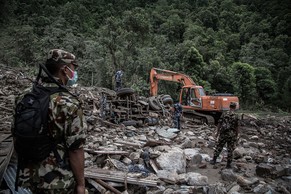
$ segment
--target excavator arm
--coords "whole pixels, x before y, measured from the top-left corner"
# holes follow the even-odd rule
[[[152,68],[150,72],[150,95],[153,96],[157,96],[158,92],[158,81],[161,80],[176,82],[181,83],[183,86],[188,85],[196,85],[194,81],[188,76],[183,74],[167,70],[155,68]]]

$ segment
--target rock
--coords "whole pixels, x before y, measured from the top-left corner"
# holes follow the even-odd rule
[[[157,165],[164,170],[175,171],[178,173],[185,173],[186,171],[186,158],[184,153],[181,149],[176,147],[170,150],[166,153],[162,153],[159,157],[156,158]]]
[[[250,140],[257,140],[255,141],[259,140],[259,137],[258,136],[254,136],[250,137]]]
[[[239,175],[238,177],[237,175],[237,182],[240,186],[245,187],[249,187],[259,182],[259,179],[255,177],[256,178],[252,178],[251,180],[249,180]]]
[[[140,157],[140,153],[138,152],[132,152],[131,154],[130,152],[129,159],[132,161],[137,162],[138,161]]]
[[[253,159],[257,164],[262,163],[264,160],[264,156],[262,155],[256,155]]]
[[[173,194],[174,190],[170,188],[166,189],[163,193],[164,194]]]
[[[271,176],[271,175],[274,170],[274,166],[268,164],[262,163],[260,163],[260,164],[256,166],[256,175],[262,177],[266,178]]]
[[[179,178],[179,175],[175,172],[173,172],[165,170],[158,170],[157,173],[158,178],[165,182],[172,184],[175,184]]]
[[[266,184],[260,184],[254,188],[253,191],[255,193],[260,193],[267,194],[278,193],[274,191],[274,190],[270,185]]]
[[[252,159],[252,157],[250,156],[244,156],[244,159],[247,161],[251,161]]]
[[[259,147],[257,143],[255,142],[249,142],[249,146],[251,147],[258,148]]]
[[[193,156],[191,160],[191,164],[201,164],[203,158],[202,157],[200,154],[197,154]]]
[[[227,181],[236,181],[237,175],[230,169],[223,169],[221,172],[221,176],[222,180]]]
[[[226,189],[222,183],[218,183],[214,185],[209,185],[209,189],[207,193],[206,191],[207,194],[223,194],[227,193]]]
[[[186,138],[183,143],[182,143],[180,147],[183,149],[188,148],[193,148],[195,145],[195,143],[188,138]]]
[[[242,158],[246,153],[245,149],[242,147],[237,147],[233,152],[233,158],[235,159]]]
[[[232,186],[230,190],[229,188],[229,192],[228,190],[227,194],[239,194],[238,190],[239,192],[241,189],[241,187],[240,186],[236,184],[235,186],[234,184],[233,188]]]
[[[200,169],[204,169],[207,168],[207,164],[205,163],[203,163],[198,166]]]
[[[158,128],[156,129],[156,133],[160,135],[160,136],[165,138],[172,139],[176,137],[178,135],[172,132],[167,131],[164,126],[163,128],[162,128]]]
[[[188,185],[197,186],[208,185],[208,177],[206,176],[204,176],[198,173],[190,172],[186,174],[187,183]]]
[[[173,133],[179,133],[181,131],[179,129],[175,128],[168,128],[167,131]]]
[[[276,165],[276,166],[269,164],[262,163],[256,166],[256,172],[257,176],[263,177],[266,178],[276,178],[281,177],[286,175],[286,169],[284,168],[280,165]]]
[[[184,149],[184,152],[187,158],[192,158],[194,155],[199,154],[199,153],[201,149],[199,148],[195,148],[191,149]]]

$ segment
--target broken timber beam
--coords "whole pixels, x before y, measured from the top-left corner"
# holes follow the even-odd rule
[[[113,171],[96,168],[86,168],[85,171],[85,177],[87,178],[98,179],[107,180],[115,182],[122,182],[122,183],[126,182],[129,184],[141,185],[150,186],[157,186],[157,181],[145,179],[136,178],[127,176],[127,174],[123,172],[117,171]]]
[[[86,149],[85,147],[84,151],[85,151],[92,154],[100,154],[115,155],[129,155],[129,152],[125,151],[108,151],[96,150]]]
[[[101,121],[102,124],[104,124],[108,125],[112,127],[121,127],[121,126],[110,122],[103,119],[104,118],[96,117],[97,120]]]
[[[107,190],[100,184],[95,181],[95,180],[88,178],[87,179],[87,180],[89,183],[90,184],[102,194],[105,194]]]
[[[113,193],[118,194],[122,194],[122,193],[113,187],[109,185],[103,181],[99,179],[96,179],[94,180],[102,186],[112,191]]]

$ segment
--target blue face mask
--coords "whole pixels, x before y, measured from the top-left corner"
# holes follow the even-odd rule
[[[76,84],[76,83],[78,79],[78,75],[77,71],[72,71],[68,66],[67,68],[73,73],[73,77],[71,79],[67,74],[68,80],[66,85],[69,86],[71,86],[75,84]]]

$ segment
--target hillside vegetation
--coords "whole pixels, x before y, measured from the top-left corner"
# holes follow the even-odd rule
[[[148,95],[149,85],[148,80],[150,68],[156,67],[185,73],[193,78],[196,83],[202,86],[211,93],[216,92],[228,92],[239,96],[242,108],[271,106],[290,111],[291,103],[291,63],[290,52],[291,14],[290,3],[286,0],[148,0],[73,0],[69,1],[47,0],[1,0],[0,5],[0,63],[10,67],[23,67],[31,69],[30,74],[36,73],[36,65],[44,62],[46,53],[53,48],[61,48],[76,54],[80,65],[79,74],[81,83],[86,86],[91,85],[112,88],[114,72],[121,68],[124,72],[125,85],[133,88],[142,95]],[[165,85],[163,92],[171,93],[175,92],[172,86]]]

